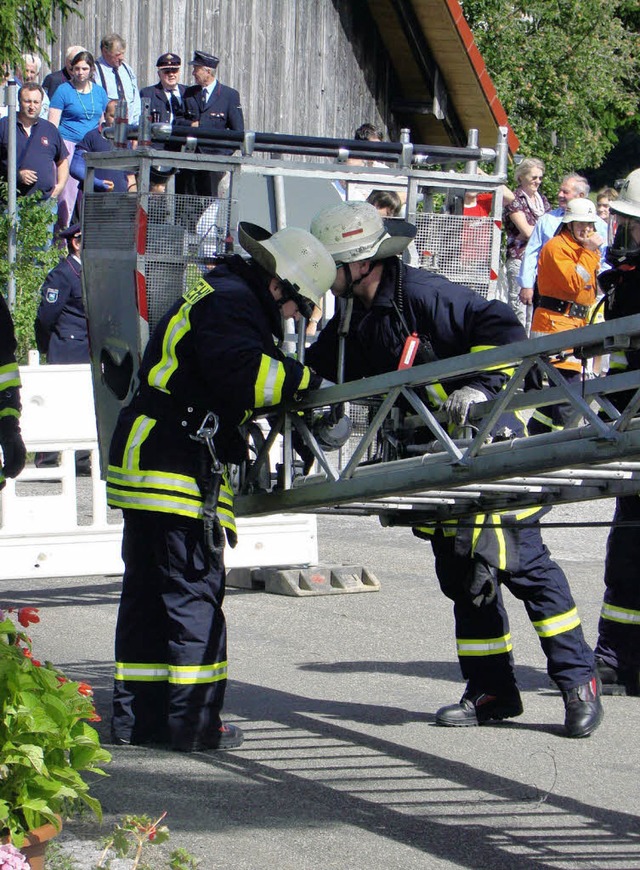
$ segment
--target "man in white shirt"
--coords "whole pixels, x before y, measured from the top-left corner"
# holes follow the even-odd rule
[[[125,99],[128,107],[128,124],[139,124],[141,106],[140,97],[136,76],[132,69],[124,61],[126,41],[115,32],[104,37],[100,42],[101,56],[96,59],[95,81],[105,89],[110,99]]]

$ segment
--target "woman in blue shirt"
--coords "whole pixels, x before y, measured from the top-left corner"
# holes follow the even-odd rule
[[[99,125],[108,101],[106,91],[92,80],[96,62],[90,52],[82,50],[72,59],[71,80],[59,86],[51,99],[48,120],[58,127],[67,147],[70,162],[76,145],[90,131]],[[70,223],[78,193],[78,182],[70,176],[68,181],[59,198],[58,209],[58,228],[65,228]]]

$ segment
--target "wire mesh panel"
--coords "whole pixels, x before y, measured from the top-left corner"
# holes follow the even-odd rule
[[[217,255],[224,252],[228,233],[229,201],[225,199],[159,193],[148,195],[146,241],[144,256],[144,271],[146,284],[149,330],[153,330],[166,311],[200,275],[207,263]]]
[[[416,217],[417,232],[415,242],[419,257],[420,266],[440,273],[453,282],[466,285],[486,298],[489,294],[492,280],[492,250],[495,223],[492,217],[482,217],[427,213],[421,212]]]

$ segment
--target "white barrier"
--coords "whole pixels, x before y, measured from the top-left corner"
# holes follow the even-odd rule
[[[52,451],[61,453],[60,467],[38,469],[30,461],[17,481],[9,480],[0,495],[0,579],[13,579],[121,574],[123,569],[120,553],[122,529],[120,512],[107,508],[105,484],[99,477],[98,447],[90,369],[88,365],[31,365],[21,368],[23,409],[21,422],[24,440],[29,453]],[[318,557],[316,520],[314,516],[288,514],[254,519],[240,519],[238,525],[239,543],[235,550],[226,549],[225,558],[228,568],[241,568],[316,564]],[[74,451],[91,451],[92,473],[90,480],[76,477]]]

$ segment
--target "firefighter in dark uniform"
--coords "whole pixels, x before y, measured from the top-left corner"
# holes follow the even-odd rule
[[[613,526],[608,538],[605,568],[605,592],[599,623],[599,632],[595,655],[604,694],[640,696],[640,582],[637,574],[640,561],[640,495],[617,498]],[[606,258],[612,268],[600,275],[599,280],[606,297],[604,313],[606,321],[640,313],[640,169],[636,169],[625,180],[618,199],[610,205],[609,243]],[[611,354],[609,371],[613,373],[640,369],[640,350]],[[633,394],[611,394],[611,399],[622,411]]]
[[[244,120],[240,97],[238,91],[217,81],[218,58],[205,52],[196,50],[189,65],[193,67],[193,74],[196,84],[187,88],[184,95],[187,117],[191,124],[204,131],[226,130],[244,131]],[[202,196],[217,196],[219,183],[223,174],[219,172],[193,172],[192,177],[195,188],[193,192]],[[217,147],[212,143],[201,142],[197,148],[197,152],[205,154],[231,154],[234,149],[224,149]]]
[[[540,510],[535,508],[521,513],[475,517],[476,528],[458,530],[446,524],[436,528],[416,528],[413,533],[432,542],[438,579],[444,594],[453,600],[459,661],[467,686],[460,703],[441,708],[435,716],[439,725],[466,726],[521,715],[522,704],[514,673],[511,636],[499,584],[507,586],[525,605],[548,661],[548,671],[562,693],[565,704],[565,729],[568,736],[585,737],[597,727],[602,717],[593,653],[584,640],[579,617],[565,575],[551,559],[542,541],[538,521]],[[333,255],[339,268],[333,294],[354,296],[354,310],[345,353],[347,379],[396,370],[407,340],[414,333],[423,337],[423,358],[441,359],[523,340],[525,332],[508,305],[495,300],[489,301],[443,277],[403,265],[397,258],[415,236],[415,227],[401,220],[383,220],[370,204],[348,203],[320,212],[312,221],[311,230]],[[426,397],[432,406],[443,408],[452,427],[464,425],[471,404],[485,400],[500,390],[506,375],[493,369],[454,381],[428,387]],[[335,379],[337,314],[307,353],[307,362],[318,372]]]
[[[185,85],[178,82],[181,70],[181,59],[176,53],[166,52],[158,58],[156,64],[159,81],[140,90],[141,98],[150,98],[150,112],[153,121],[157,123],[173,123],[185,117],[185,111],[184,94],[187,89]],[[160,142],[157,147],[162,147]]]
[[[149,340],[139,372],[140,386],[130,405],[121,412],[111,444],[107,486],[109,504],[124,511],[123,557],[125,569],[116,633],[116,665],[112,730],[115,743],[165,743],[179,751],[234,748],[243,742],[240,728],[220,722],[227,676],[226,628],[222,607],[225,587],[224,536],[234,545],[236,533],[227,465],[243,461],[247,447],[237,428],[258,408],[273,405],[323,381],[304,365],[281,354],[272,337],[282,338],[282,318],[308,316],[337,274],[332,258],[308,231],[288,227],[272,235],[253,224],[239,224],[239,241],[252,258],[247,262],[237,255],[223,260],[168,310]]]
[[[25,466],[26,450],[21,436],[19,421],[21,408],[20,397],[20,375],[15,356],[16,342],[11,316],[4,297],[0,293],[0,447],[2,453],[0,467],[0,489],[4,488],[6,479],[17,477]]]
[[[60,261],[56,267],[49,272],[41,288],[41,299],[36,316],[35,329],[38,350],[47,355],[47,362],[53,364],[78,364],[90,362],[87,326],[82,293],[81,277],[82,273],[81,256],[81,226],[77,222],[58,234],[67,241],[68,256]]]

